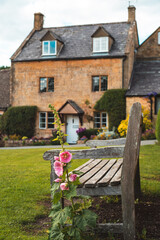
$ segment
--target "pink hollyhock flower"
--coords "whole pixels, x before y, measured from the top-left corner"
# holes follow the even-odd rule
[[[66,163],[70,162],[72,158],[72,154],[67,151],[60,153],[60,161],[64,163]]]
[[[69,190],[68,184],[66,183],[62,183],[61,182],[60,187],[62,191],[65,190]]]
[[[63,164],[59,161],[55,161],[54,164],[54,169],[57,176],[59,177],[63,175]]]
[[[58,178],[53,181],[55,182],[62,182],[62,179]]]
[[[54,156],[54,160],[59,161],[60,160],[58,156]]]
[[[70,174],[69,176],[69,180],[72,182],[76,181],[77,177],[77,174]]]

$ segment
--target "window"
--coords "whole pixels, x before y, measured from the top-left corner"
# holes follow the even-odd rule
[[[160,108],[160,97],[155,97],[155,114],[157,115]]]
[[[92,91],[106,91],[107,89],[108,77],[106,76],[93,76],[92,79]]]
[[[94,115],[94,127],[97,128],[107,127],[108,123],[107,125],[107,113],[105,112],[95,112]]]
[[[158,44],[160,44],[160,32],[158,32]]]
[[[50,129],[54,128],[54,123],[53,125],[54,119],[54,114],[51,112],[40,112],[39,115],[39,127],[40,129],[44,129],[48,128]]]
[[[54,78],[46,78],[42,77],[41,79],[40,77],[40,92],[54,92]]]
[[[93,52],[108,52],[109,47],[107,46],[109,45],[108,41],[108,37],[96,37],[98,38],[93,38]]]
[[[42,51],[43,55],[56,55],[57,46],[57,42],[55,41],[43,41],[42,44],[43,48],[42,46]]]

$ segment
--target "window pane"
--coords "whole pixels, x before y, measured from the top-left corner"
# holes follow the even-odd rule
[[[102,76],[101,79],[101,91],[106,91],[107,89],[107,76]]]
[[[92,91],[99,91],[99,77],[97,76],[93,77],[92,78]]]
[[[100,113],[96,112],[95,114],[94,112],[94,127],[96,128],[100,128]]]
[[[101,51],[103,52],[104,51],[108,51],[108,37],[101,37]]]
[[[52,112],[48,112],[48,128],[54,128],[54,123],[53,125],[54,121],[54,114]]]
[[[106,127],[107,125],[107,113],[101,113],[101,121],[102,127]]]
[[[48,92],[53,92],[54,90],[54,78],[48,78]]]
[[[56,41],[50,41],[50,54],[55,54],[56,52]]]
[[[156,113],[157,115],[160,108],[160,97],[156,97],[156,104],[155,102],[156,106]]]
[[[100,38],[93,38],[93,52],[97,52],[100,51]]]
[[[39,125],[40,129],[45,129],[46,127],[46,113],[40,112],[39,115]]]
[[[40,92],[46,92],[47,88],[47,78],[40,78]]]
[[[48,42],[44,41],[46,42],[43,42],[43,54],[48,54]]]

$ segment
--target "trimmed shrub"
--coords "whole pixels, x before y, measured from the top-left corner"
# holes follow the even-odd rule
[[[87,137],[87,139],[90,139],[92,135],[97,135],[98,133],[98,129],[90,129],[92,128],[88,129],[84,128],[80,128],[75,132],[79,135],[78,136],[80,140],[83,136]]]
[[[37,111],[37,107],[35,106],[20,106],[18,107],[11,107],[4,113],[0,119],[1,122],[0,127],[1,125],[1,130],[3,134],[12,135],[17,134],[15,135],[26,136],[30,138],[34,135],[35,127],[36,115]]]
[[[158,141],[159,143],[160,141],[160,109],[158,112],[156,124],[156,138]]]
[[[117,128],[118,126],[123,119],[125,119],[126,115],[126,100],[125,96],[126,90],[124,89],[110,89],[112,90],[107,90],[103,95],[97,102],[94,107],[97,111],[105,111],[108,113],[109,117],[109,130],[112,130],[114,126],[115,127],[117,131]]]

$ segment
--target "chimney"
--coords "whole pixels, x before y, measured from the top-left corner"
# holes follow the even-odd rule
[[[43,19],[44,15],[41,13],[34,13],[34,29],[37,30],[41,30],[43,27]]]
[[[136,8],[135,7],[130,5],[128,8],[128,22],[132,22],[131,23],[135,21],[135,14]]]

